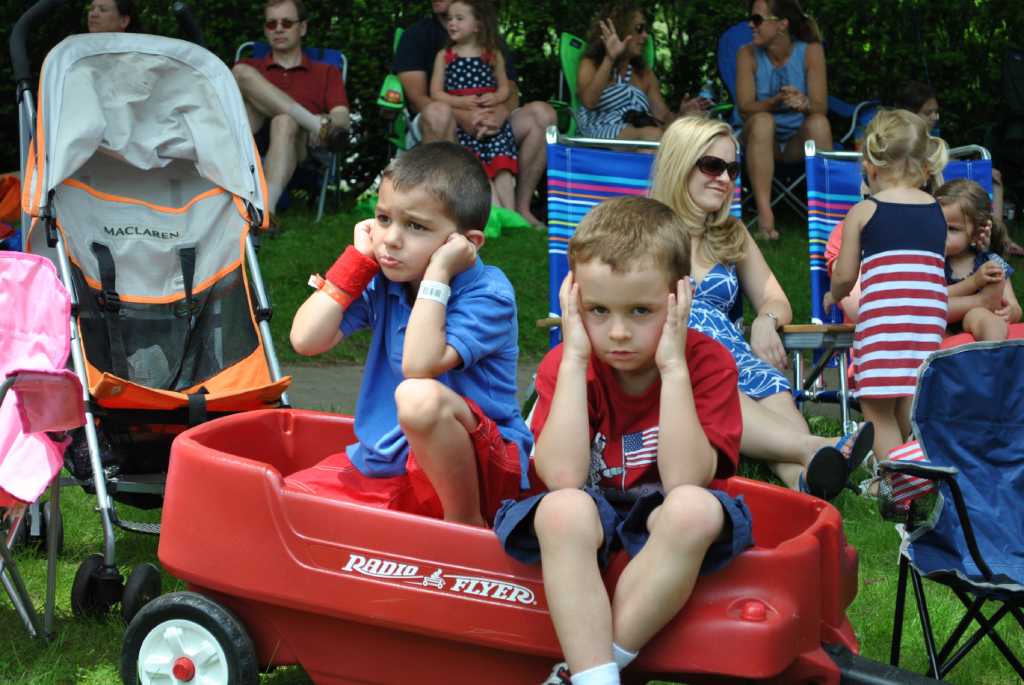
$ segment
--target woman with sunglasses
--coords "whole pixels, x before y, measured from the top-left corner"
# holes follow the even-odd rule
[[[141,32],[141,26],[136,11],[133,0],[93,0],[87,9],[87,28],[90,33],[105,32]]]
[[[749,23],[753,33],[753,42],[741,48],[737,55],[736,95],[740,114],[744,121],[742,133],[749,177],[757,208],[760,237],[771,240],[779,238],[771,203],[771,189],[775,160],[798,161],[803,160],[803,143],[812,138],[819,150],[831,150],[832,134],[826,114],[828,100],[825,59],[817,23],[803,12],[797,0],[754,0],[750,5]]]
[[[664,126],[680,115],[671,111],[661,96],[659,80],[644,57],[649,25],[643,12],[633,2],[619,2],[605,8],[593,20],[588,47],[579,65],[577,76],[577,90],[581,105],[577,113],[579,132],[583,137],[636,140],[659,140]],[[704,111],[710,104],[705,98],[695,98],[681,103],[683,113]]]
[[[764,460],[787,486],[829,500],[841,492],[852,469],[862,461],[873,442],[873,428],[863,428],[837,443],[832,439],[812,435],[793,400],[788,379],[782,373],[788,362],[777,328],[791,321],[792,311],[786,295],[743,223],[729,214],[739,168],[736,158],[737,143],[727,122],[687,116],[673,123],[665,132],[654,163],[651,195],[674,209],[688,230],[691,248],[691,274],[696,283],[688,326],[714,338],[729,350],[737,365],[743,426],[741,453],[749,458]],[[741,289],[757,313],[751,325],[750,344],[745,340],[741,329],[728,318]]]

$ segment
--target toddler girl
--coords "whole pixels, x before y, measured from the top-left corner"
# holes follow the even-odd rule
[[[508,119],[495,130],[487,111],[507,100],[512,92],[506,73],[505,60],[498,46],[497,19],[493,3],[489,0],[458,0],[449,4],[447,28],[450,40],[449,46],[437,53],[430,84],[431,99],[447,103],[452,109],[457,123],[456,134],[458,143],[473,152],[481,161],[492,183],[495,205],[514,210],[514,175],[518,172],[517,149],[512,129]]]
[[[947,225],[945,272],[949,298],[949,328],[952,333],[960,328],[973,335],[976,340],[1002,341],[1007,338],[1009,324],[1020,320],[1021,310],[1009,280],[1014,270],[1001,256],[1005,246],[1005,229],[992,213],[992,206],[986,191],[976,182],[962,179],[946,183],[936,191],[936,198],[941,206]]]
[[[939,177],[948,157],[945,141],[929,135],[924,119],[903,109],[880,112],[868,127],[865,138],[863,166],[871,196],[855,205],[845,219],[842,245],[833,270],[830,292],[823,298],[826,311],[848,294],[860,275],[861,294],[854,346],[856,386],[865,418],[873,422],[875,430],[874,452],[881,459],[910,435],[910,408],[916,382],[916,371],[923,359],[940,345],[946,325],[947,303],[944,274],[945,220],[938,202],[919,188],[932,177]]]

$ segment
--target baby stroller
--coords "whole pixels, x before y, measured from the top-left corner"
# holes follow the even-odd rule
[[[52,487],[50,500],[43,506],[46,524],[42,536],[48,541],[48,573],[44,619],[41,623],[9,550],[28,525],[29,504],[37,500],[59,471],[63,449],[68,441],[62,435],[43,431],[64,431],[81,426],[84,420],[83,390],[77,376],[64,369],[69,350],[68,322],[70,303],[67,292],[60,283],[52,263],[42,257],[16,252],[0,252],[0,370],[0,522],[6,523],[6,533],[0,541],[0,578],[15,609],[31,636],[50,635],[52,631],[57,556],[61,531],[58,486]]]
[[[282,379],[268,329],[271,310],[260,276],[251,230],[266,228],[265,184],[242,101],[230,71],[217,57],[190,42],[139,34],[74,35],[58,44],[45,59],[40,78],[38,109],[24,171],[23,209],[31,218],[26,251],[56,250],[56,261],[73,301],[72,354],[75,370],[88,392],[87,421],[68,452],[67,467],[76,481],[96,496],[104,534],[104,553],[91,555],[79,568],[71,595],[75,614],[100,615],[120,600],[126,620],[161,588],[159,571],[149,563],[138,566],[125,585],[116,565],[114,527],[157,535],[160,524],[122,521],[112,500],[150,509],[161,505],[170,441],[185,428],[222,414],[285,405],[288,377]]]

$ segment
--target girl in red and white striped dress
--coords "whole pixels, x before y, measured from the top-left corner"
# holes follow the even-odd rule
[[[944,266],[946,223],[941,208],[933,197],[919,188],[931,179],[941,183],[941,171],[949,157],[944,140],[929,135],[924,120],[904,109],[880,112],[868,127],[865,140],[863,168],[872,196],[852,207],[845,220],[842,246],[833,270],[830,292],[823,298],[826,310],[847,295],[860,274],[861,291],[859,315],[855,331],[855,381],[864,416],[875,424],[874,453],[880,460],[903,443],[911,432],[910,410],[918,366],[931,351],[939,348],[946,326],[947,300]]]

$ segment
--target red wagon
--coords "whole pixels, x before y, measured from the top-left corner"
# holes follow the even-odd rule
[[[548,613],[539,567],[522,565],[505,555],[492,531],[290,491],[283,482],[286,475],[313,465],[354,440],[351,417],[299,410],[267,410],[221,418],[182,433],[173,444],[158,557],[167,570],[187,583],[190,591],[161,596],[144,607],[127,629],[122,660],[124,682],[256,682],[261,667],[299,663],[316,683],[539,683],[561,653]],[[756,544],[722,571],[701,579],[687,606],[645,649],[624,675],[627,682],[665,679],[835,683],[858,662],[858,646],[845,612],[857,592],[857,556],[845,540],[838,512],[829,504],[764,483],[734,477],[729,492],[744,495],[754,516]],[[626,560],[620,557],[606,574],[608,587],[614,586]]]

